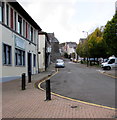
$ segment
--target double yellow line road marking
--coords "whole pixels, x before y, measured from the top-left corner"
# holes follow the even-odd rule
[[[61,97],[61,98],[73,101],[86,104],[87,105],[91,105],[92,106],[104,108],[114,110],[116,110],[116,108],[114,108],[106,106],[96,104],[92,103],[86,102],[79,100],[74,99],[60,95],[52,92],[50,93],[56,96]],[[44,91],[45,91],[41,86],[41,84],[52,77],[58,73],[58,68],[57,70],[53,75],[49,76],[44,80],[38,84],[38,88]]]

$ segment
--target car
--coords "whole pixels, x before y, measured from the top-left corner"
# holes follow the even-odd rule
[[[55,68],[64,68],[65,66],[65,64],[63,60],[61,59],[57,59],[55,64]]]
[[[73,62],[77,63],[78,62],[77,59],[73,59]]]
[[[70,61],[73,61],[73,58],[70,58]]]

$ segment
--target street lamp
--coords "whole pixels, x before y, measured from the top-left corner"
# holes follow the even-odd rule
[[[87,50],[86,49],[87,53],[86,51],[87,61],[87,68],[88,66],[88,32],[86,31],[82,31],[82,32],[87,34],[86,41],[87,39],[87,46],[86,44]]]

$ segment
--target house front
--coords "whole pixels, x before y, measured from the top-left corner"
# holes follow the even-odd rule
[[[48,67],[51,61],[50,61],[51,47],[48,35],[46,32],[40,31],[42,32],[39,32],[38,48],[38,58],[39,64],[38,68],[39,66],[39,71],[41,72],[45,71]]]
[[[38,32],[42,30],[41,29],[37,24],[30,16],[22,7],[18,2],[0,2],[0,47],[1,45],[0,50],[0,73],[1,73],[0,77],[2,81],[3,82],[15,79],[21,77],[22,73],[25,73],[27,76],[30,71],[32,75],[38,73],[37,51]]]

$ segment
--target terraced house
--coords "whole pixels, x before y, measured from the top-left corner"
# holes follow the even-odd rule
[[[39,68],[37,60],[38,57],[37,50],[38,34],[41,29],[38,25],[30,16],[22,7],[18,2],[0,2],[0,77],[3,82],[6,81],[15,79],[21,76],[22,73],[26,73],[27,76],[30,70],[32,74],[35,74],[39,72],[38,68]]]

